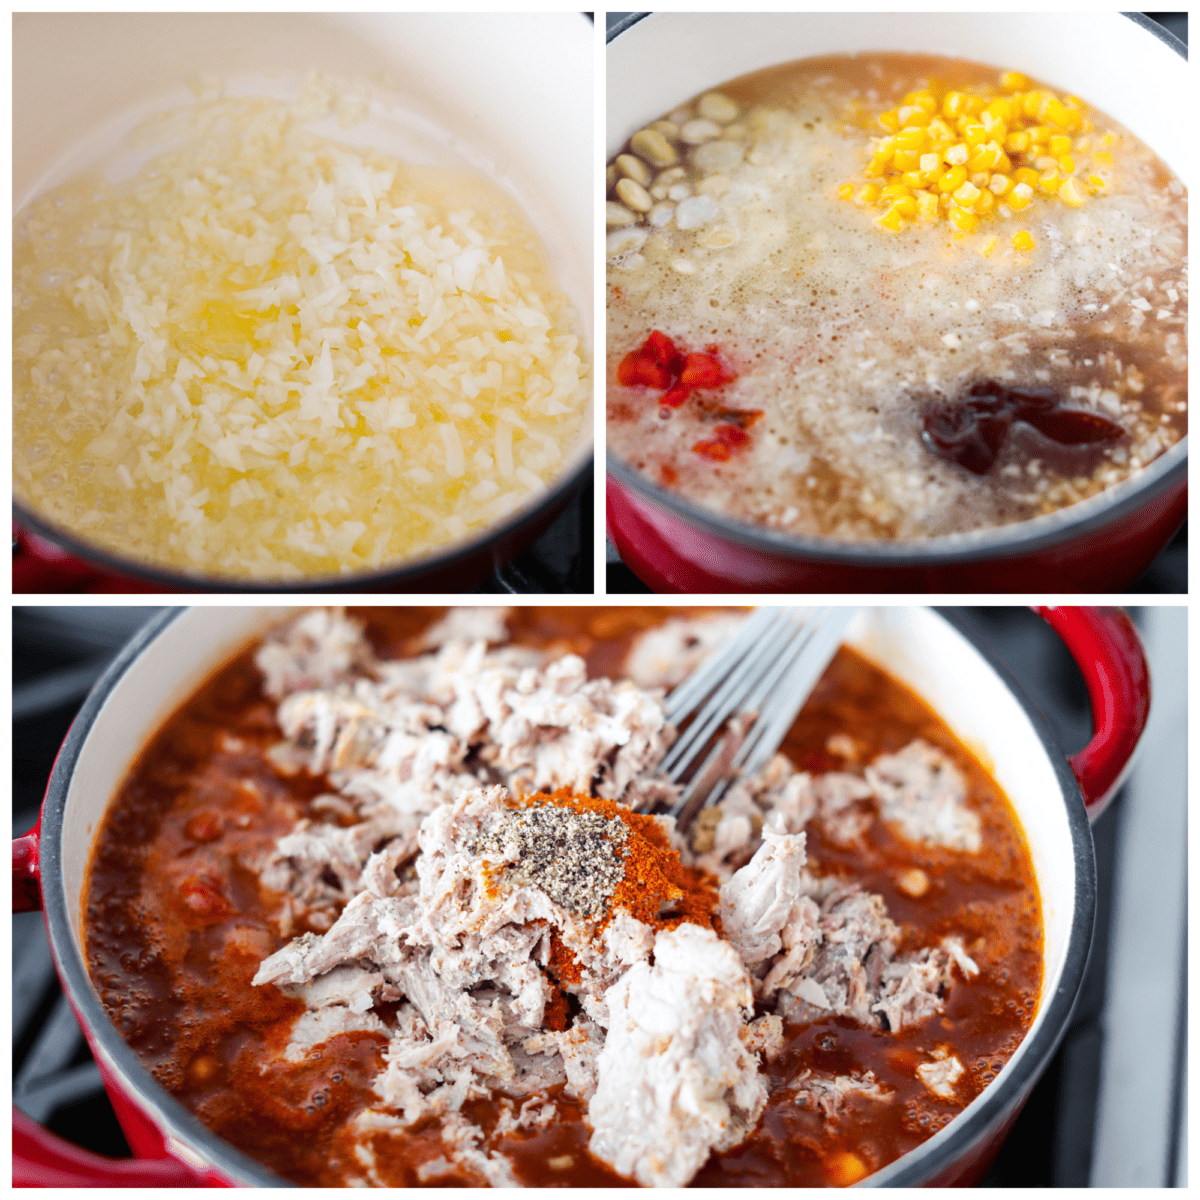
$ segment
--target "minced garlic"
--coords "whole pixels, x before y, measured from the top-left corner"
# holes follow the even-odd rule
[[[203,98],[190,112],[190,137],[122,184],[79,179],[40,198],[16,219],[14,242],[14,486],[18,497],[45,518],[124,557],[212,575],[293,579],[380,568],[436,549],[495,523],[544,489],[580,438],[589,395],[588,369],[569,303],[552,280],[536,236],[511,198],[471,172],[410,166],[375,152],[314,136],[305,122],[346,108],[326,80],[307,78],[299,101]]]

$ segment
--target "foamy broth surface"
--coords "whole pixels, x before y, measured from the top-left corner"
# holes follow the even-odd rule
[[[1099,111],[1088,109],[1097,135],[1116,132],[1111,187],[1077,209],[1042,195],[1029,210],[982,219],[977,233],[962,236],[941,220],[886,233],[872,221],[881,213],[838,198],[839,186],[860,179],[878,129],[873,117],[934,77],[951,86],[996,83],[1001,69],[930,56],[876,54],[806,60],[745,77],[719,87],[741,110],[717,141],[739,147],[718,170],[703,170],[722,153],[676,142],[682,158],[670,184],[714,199],[718,215],[687,231],[665,213],[683,192],[660,201],[648,219],[610,239],[608,298],[608,435],[610,448],[650,478],[714,509],[787,531],[852,539],[927,537],[1009,523],[1065,507],[1135,474],[1186,434],[1186,189],[1147,147]],[[1064,405],[1118,421],[1127,436],[1112,444],[1064,447],[1018,421],[990,472],[978,476],[933,454],[921,440],[922,412],[982,379],[1055,388]],[[618,364],[658,328],[687,353],[715,344],[738,378],[724,387],[696,392],[677,410],[660,408],[660,391],[616,383]],[[731,418],[746,425],[752,438],[725,462],[715,462],[692,448]],[[666,116],[680,126],[699,117],[694,101]],[[1020,229],[1032,233],[1036,249],[1018,253],[1011,240]]]

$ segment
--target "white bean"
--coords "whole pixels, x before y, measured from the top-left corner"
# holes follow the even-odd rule
[[[694,150],[691,155],[692,163],[700,170],[707,174],[727,172],[743,160],[743,148],[735,143],[723,140],[708,142]]]
[[[687,177],[687,172],[683,167],[678,166],[662,171],[655,180],[655,185],[667,188],[678,182],[685,180]]]
[[[702,117],[724,124],[731,122],[737,117],[739,110],[738,105],[731,99],[719,92],[709,92],[702,96],[698,102],[697,108]]]
[[[616,194],[623,203],[635,211],[644,213],[649,211],[653,205],[653,201],[647,190],[631,178],[625,178],[618,181],[616,188]]]
[[[625,177],[632,179],[642,187],[646,187],[650,182],[652,175],[650,168],[640,159],[631,154],[622,154],[617,157],[616,165]]]
[[[681,131],[681,137],[684,142],[692,145],[696,145],[716,139],[721,136],[721,127],[714,122],[706,119],[696,119],[685,124]]]
[[[649,225],[656,227],[661,227],[669,224],[674,214],[675,209],[674,205],[666,203],[658,203],[651,210],[648,216]]]
[[[681,201],[692,195],[692,188],[687,183],[676,183],[668,189],[667,196],[670,200],[677,202]]]
[[[652,124],[649,128],[658,132],[669,142],[678,140],[680,133],[680,126],[672,120],[660,120]]]
[[[634,213],[624,206],[609,200],[606,204],[606,225],[612,227],[623,227],[634,223],[637,219]]]
[[[718,214],[718,207],[715,201],[709,196],[696,196],[685,200],[678,205],[675,217],[677,226],[684,230],[696,228],[715,218]]]
[[[645,243],[648,237],[647,231],[637,227],[618,229],[608,234],[606,241],[606,257],[611,258],[630,253],[641,248]]]
[[[658,167],[668,167],[678,162],[678,155],[660,131],[653,129],[643,129],[633,135],[631,142],[632,149],[640,157],[652,165]]]
[[[735,244],[739,239],[738,231],[731,226],[717,226],[705,233],[700,239],[701,243],[708,248],[715,249],[721,249]]]

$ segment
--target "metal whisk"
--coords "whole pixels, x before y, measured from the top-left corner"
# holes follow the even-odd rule
[[[681,796],[669,811],[684,830],[701,808],[716,802],[737,776],[751,774],[767,765],[833,656],[856,609],[852,607],[758,608],[746,621],[735,637],[672,691],[666,701],[668,718],[679,728],[690,720],[660,766],[669,781],[684,785]]]

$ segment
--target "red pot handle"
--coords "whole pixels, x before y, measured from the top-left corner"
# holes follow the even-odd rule
[[[1093,719],[1093,736],[1086,748],[1069,759],[1080,786],[1090,819],[1094,821],[1116,794],[1129,768],[1149,714],[1151,694],[1150,674],[1141,640],[1130,618],[1122,609],[1075,606],[1033,606],[1060,636],[1078,665],[1088,689]]]
[[[186,1187],[209,1186],[203,1177],[174,1158],[114,1160],[97,1155],[72,1145],[41,1127],[14,1106],[13,1113],[13,1172],[12,1183],[14,1187]]]
[[[39,829],[36,827],[27,834],[12,840],[13,859],[13,877],[12,906],[14,912],[38,911],[42,906],[40,880],[39,845]]]

